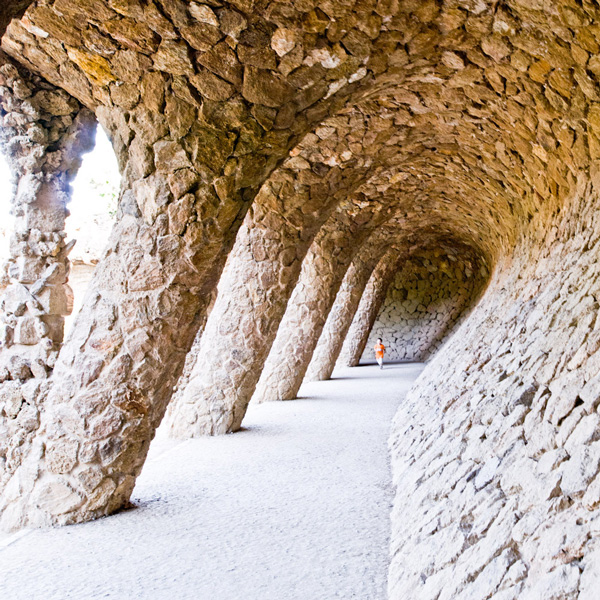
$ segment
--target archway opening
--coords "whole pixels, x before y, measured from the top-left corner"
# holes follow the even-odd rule
[[[98,126],[94,149],[83,157],[82,164],[72,185],[73,191],[69,209],[70,214],[66,222],[67,237],[77,241],[70,255],[71,265],[69,281],[74,297],[72,313],[65,320],[65,336],[69,332],[75,318],[82,306],[87,288],[93,274],[96,265],[100,260],[115,220],[121,178],[112,145],[103,129]]]
[[[426,361],[435,354],[452,333],[479,296],[489,278],[489,272],[486,263],[475,252],[461,251],[455,247],[439,245],[439,247],[424,249],[414,253],[399,265],[399,269],[387,290],[386,295],[370,333],[360,363],[374,363],[373,348],[378,338],[382,338],[386,351],[386,360],[394,362]]]

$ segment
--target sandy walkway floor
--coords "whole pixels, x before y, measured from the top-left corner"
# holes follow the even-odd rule
[[[52,530],[22,532],[0,541],[0,598],[4,600],[129,599],[158,600],[323,600],[342,599],[379,600],[385,599],[389,514],[392,498],[387,447],[387,439],[393,413],[422,367],[418,365],[390,365],[382,371],[372,365],[335,372],[336,380],[303,385],[300,400],[252,406],[245,422],[245,430],[234,435],[176,443],[158,436],[132,498],[139,508],[91,523]]]

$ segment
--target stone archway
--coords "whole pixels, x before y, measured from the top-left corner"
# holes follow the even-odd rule
[[[466,243],[487,259],[492,276],[484,297],[447,346],[432,360],[396,420],[392,440],[397,496],[393,525],[390,595],[442,599],[464,595],[511,598],[547,596],[546,589],[565,599],[594,594],[598,473],[597,304],[596,291],[600,76],[596,5],[590,2],[484,1],[336,3],[222,2],[220,6],[159,2],[117,4],[69,0],[39,0],[9,26],[1,45],[12,58],[78,99],[111,133],[124,175],[118,223],[94,283],[96,291],[61,351],[43,396],[44,410],[15,457],[14,471],[3,471],[2,513],[4,526],[70,523],[105,515],[125,505],[221,272],[238,229],[267,179],[283,177],[298,146],[306,141],[331,156],[325,123],[361,106],[369,116],[369,135],[348,141],[348,150],[361,156],[376,147],[379,165],[354,192],[365,202],[346,225],[351,232],[372,200],[387,198],[396,228],[431,229]],[[331,269],[328,305],[355,253]],[[306,361],[290,369],[290,395]],[[342,227],[333,227],[330,239],[342,235]],[[311,278],[306,290],[320,297]],[[560,549],[553,540],[568,539]]]
[[[347,54],[336,40],[316,49],[317,32],[328,26],[329,20],[321,11],[308,14],[316,33],[302,42],[302,58],[309,53],[314,66],[299,77],[287,77],[299,59],[289,52],[303,36],[301,14],[270,13],[270,20],[234,7],[218,10],[182,11],[172,6],[116,10],[99,4],[94,11],[78,2],[62,2],[33,6],[20,21],[13,21],[2,42],[5,49],[52,81],[60,81],[68,91],[93,110],[111,135],[123,174],[119,215],[109,247],[94,277],[95,298],[89,300],[57,362],[40,433],[53,448],[72,448],[76,453],[35,492],[33,480],[26,484],[31,502],[40,508],[36,496],[57,498],[58,506],[43,505],[30,522],[70,522],[110,513],[126,503],[189,350],[242,219],[258,188],[298,139],[319,122],[338,111],[348,97],[371,84],[373,71],[362,64],[377,46],[375,39],[343,29],[353,51]],[[279,53],[269,47],[279,24],[285,25]],[[12,502],[11,520],[18,522],[16,505],[26,501],[27,492]],[[226,40],[237,47],[238,56]]]

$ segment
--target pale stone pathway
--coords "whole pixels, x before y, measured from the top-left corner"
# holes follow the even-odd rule
[[[390,365],[382,371],[373,366],[335,371],[335,380],[303,385],[300,400],[251,406],[246,418],[244,431],[228,436],[177,443],[158,437],[132,497],[138,508],[96,522],[54,530],[31,531],[0,539],[0,599],[86,600],[104,598],[130,600],[330,600],[335,599],[384,600],[388,563],[389,515],[392,498],[387,443],[392,415],[421,369],[421,365]]]

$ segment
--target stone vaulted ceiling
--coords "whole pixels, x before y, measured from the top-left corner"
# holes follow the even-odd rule
[[[198,173],[209,170],[215,185],[257,186],[294,143],[334,112],[342,116],[360,102],[372,129],[359,154],[373,150],[374,158],[398,169],[394,177],[413,206],[424,205],[428,199],[444,204],[449,221],[459,199],[472,207],[458,212],[469,219],[473,237],[495,248],[511,239],[521,221],[530,219],[553,191],[567,193],[574,169],[597,151],[594,121],[584,122],[588,110],[595,111],[595,10],[592,3],[532,2],[262,2],[112,2],[56,0],[35,2],[21,21],[14,21],[3,43],[5,50],[78,98],[97,113],[113,133],[118,152],[129,148],[146,176],[156,164],[190,160]],[[339,138],[321,139],[312,134],[307,143],[331,152]],[[169,138],[181,139],[187,158],[176,152]],[[390,174],[383,172],[380,185],[389,184]],[[159,112],[165,116],[159,126],[154,115]],[[225,165],[232,174],[217,176]]]
[[[204,331],[187,389],[168,407],[171,432],[187,436],[236,430],[255,389],[260,399],[294,398],[322,331],[338,353],[343,342],[326,324],[327,314],[346,332],[355,311],[359,330],[341,356],[356,361],[400,260],[441,250],[478,265],[490,284],[457,335],[436,355],[401,409],[392,433],[394,471],[407,485],[398,488],[393,518],[390,595],[437,600],[462,597],[500,598],[594,598],[595,519],[600,508],[598,432],[598,192],[600,148],[600,6],[590,0],[402,0],[324,1],[39,0],[2,3],[0,26],[14,16],[1,40],[0,104],[5,143],[18,179],[14,202],[21,221],[12,253],[0,371],[4,404],[0,427],[0,508],[2,527],[73,523],[109,514],[126,505],[196,334]],[[109,133],[123,176],[116,225],[73,331],[63,343],[61,325],[67,306],[68,245],[62,235],[70,182],[90,141],[91,113]],[[289,360],[274,374],[267,360],[271,348],[282,348]],[[49,197],[56,201],[50,220],[29,226]],[[212,364],[210,346],[216,339],[227,352],[226,365]],[[331,373],[331,362],[315,365],[314,372]]]

